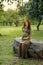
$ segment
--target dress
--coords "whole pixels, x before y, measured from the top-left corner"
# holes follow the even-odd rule
[[[19,56],[23,58],[27,57],[27,53],[26,49],[28,45],[30,45],[29,41],[30,43],[30,29],[22,28],[22,33],[23,31],[22,36],[22,41],[25,43],[21,44],[20,43],[19,50]],[[24,40],[24,38],[25,38],[27,37],[29,38]]]
[[[26,42],[28,42],[25,44],[29,44],[28,43],[30,39],[30,29],[22,28],[22,33],[23,31],[22,36],[22,40]],[[29,38],[24,40],[24,38],[25,38],[27,37]]]
[[[22,30],[23,32],[22,36],[22,40],[26,42],[23,44],[22,45],[22,58],[27,57],[27,50],[26,49],[28,45],[30,45],[29,41],[30,43],[30,29],[23,28]],[[29,38],[24,40],[24,38],[25,38],[27,37]]]

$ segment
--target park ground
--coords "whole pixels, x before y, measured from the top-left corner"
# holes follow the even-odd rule
[[[0,26],[0,34],[1,32],[0,41],[0,65],[43,65],[43,60],[30,58],[28,59],[21,59],[15,56],[15,52],[14,54],[13,51],[12,45],[14,41],[15,38],[18,37],[22,36],[22,27],[20,26],[21,27],[17,26],[19,27],[11,26]],[[43,41],[43,25],[40,26],[40,31],[37,31],[36,29],[36,25],[31,25],[31,31],[32,29],[31,34],[31,39],[35,39],[38,40]]]

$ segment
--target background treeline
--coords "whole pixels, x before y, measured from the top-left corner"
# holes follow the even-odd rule
[[[33,24],[37,25],[37,30],[39,30],[39,27],[42,23],[43,25],[43,0],[30,0],[26,3],[23,2],[23,0],[14,0],[17,1],[18,5],[17,3],[17,9],[15,10],[11,10],[3,11],[3,7],[4,7],[2,3],[4,0],[1,0],[0,5],[0,25],[6,26],[4,25],[11,25],[9,26],[13,25],[17,25],[15,26],[22,25],[23,21],[26,17],[30,20],[31,24],[35,25]],[[8,0],[7,3],[9,3],[9,1],[10,1],[11,4],[13,4],[13,0],[10,0]]]
[[[0,17],[0,25],[7,26],[11,25],[10,26],[14,25],[19,26],[17,25],[22,25],[23,21],[25,18],[25,16],[18,14],[20,13],[15,10],[10,10],[10,9],[6,11],[3,11],[1,16]],[[31,23],[32,25],[37,24],[36,20],[31,20]],[[41,23],[42,25],[43,23],[43,19]]]

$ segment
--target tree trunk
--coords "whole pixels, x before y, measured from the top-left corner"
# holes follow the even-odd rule
[[[6,22],[6,27],[8,24],[8,22]]]
[[[1,32],[0,35],[1,36],[2,36]]]
[[[41,18],[39,18],[39,21],[37,27],[38,32],[39,30],[39,29],[41,22]]]
[[[5,25],[5,21],[3,21],[3,27]]]

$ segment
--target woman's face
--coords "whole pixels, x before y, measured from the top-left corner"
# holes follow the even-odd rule
[[[25,22],[26,28],[28,28],[28,22],[27,21]]]

